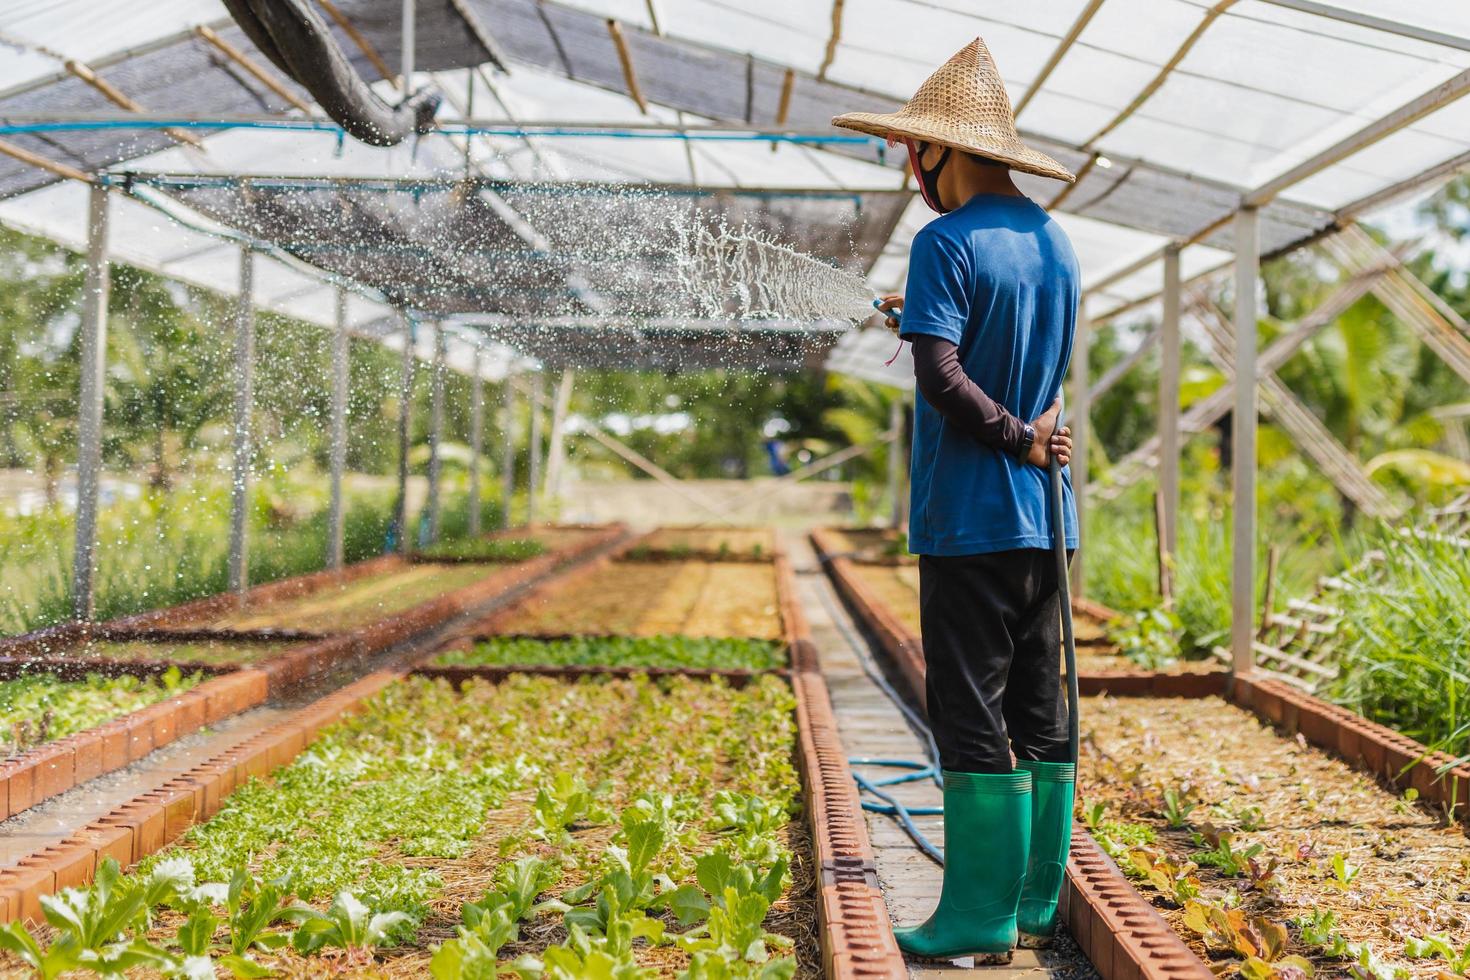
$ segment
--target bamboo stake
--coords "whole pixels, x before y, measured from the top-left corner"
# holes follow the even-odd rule
[[[1157,548],[1158,570],[1158,586],[1164,610],[1172,611],[1174,607],[1174,585],[1173,574],[1174,556],[1168,551],[1166,537],[1164,530],[1166,522],[1164,510],[1164,499],[1162,493],[1156,491],[1154,495],[1154,512]]]
[[[103,78],[99,76],[87,65],[74,59],[68,59],[64,64],[68,72],[92,87],[117,106],[133,113],[143,113],[147,110],[139,103],[129,97]],[[171,139],[201,150],[204,146],[199,139],[190,134],[177,129],[170,128],[163,130]]]
[[[648,114],[648,106],[639,86],[630,52],[620,24],[614,18],[608,18],[607,23],[608,31],[614,43],[620,63],[625,83],[631,97],[644,115]]]
[[[63,178],[76,180],[85,183],[91,183],[92,179],[80,170],[32,152],[8,141],[0,140],[0,153]]]
[[[390,68],[371,42],[331,0],[318,0],[321,6],[344,33],[348,36],[379,73],[382,78],[387,80],[396,88],[402,89],[404,85],[400,83],[398,76]]]
[[[201,25],[195,28],[197,34],[226,57],[237,64],[283,100],[305,113],[311,114],[311,105],[291,91],[263,67],[227,41],[207,25]]]

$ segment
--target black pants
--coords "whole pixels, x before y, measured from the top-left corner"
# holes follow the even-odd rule
[[[926,666],[927,712],[945,771],[1006,774],[1012,770],[1011,749],[1020,760],[1068,762],[1067,716],[1060,671],[1060,610],[1055,555],[1049,550],[1023,549],[960,557],[921,556],[919,561],[922,641]]]

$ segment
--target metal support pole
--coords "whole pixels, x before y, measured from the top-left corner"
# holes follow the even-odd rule
[[[484,406],[483,402],[482,351],[477,347],[474,354],[474,365],[471,385],[470,426],[471,451],[468,469],[468,533],[472,538],[481,534],[481,499],[480,466],[483,444]]]
[[[254,254],[247,246],[241,249],[239,287],[236,312],[234,347],[234,377],[235,385],[232,463],[232,502],[229,544],[229,588],[242,595],[248,586],[248,525],[251,460],[253,450],[251,424],[253,401],[254,330],[253,284]]]
[[[1241,208],[1235,219],[1235,404],[1233,416],[1231,451],[1233,486],[1232,643],[1232,672],[1238,675],[1251,672],[1254,660],[1254,580],[1256,529],[1257,344],[1257,283],[1259,268],[1258,214],[1254,207]]]
[[[573,369],[565,367],[557,385],[554,401],[548,444],[546,476],[543,496],[553,508],[560,497],[562,477],[565,467],[565,422],[569,410],[575,375]]]
[[[890,527],[897,528],[901,526],[901,502],[903,469],[906,459],[904,435],[902,431],[904,423],[904,398],[901,392],[895,394],[890,403],[889,428],[896,435],[887,447],[887,492],[890,505]]]
[[[347,291],[339,287],[336,294],[336,318],[331,350],[332,366],[332,394],[330,432],[330,492],[326,564],[329,569],[340,569],[344,561],[345,508],[343,487],[347,453],[347,431],[346,420],[349,396],[349,337],[347,327]]]
[[[530,399],[530,413],[528,443],[529,451],[526,526],[534,525],[536,521],[536,499],[541,489],[542,462],[541,457],[541,402],[544,396],[544,376],[539,370],[532,376],[532,391]]]
[[[398,460],[397,491],[394,520],[397,535],[396,546],[399,553],[407,553],[410,549],[409,517],[407,504],[412,403],[415,360],[415,332],[413,322],[404,315],[405,327],[399,395],[400,407],[398,440],[399,446]]]
[[[503,486],[503,508],[501,518],[502,528],[511,527],[511,512],[515,488],[515,395],[512,375],[507,373],[504,383],[504,396],[502,412],[502,456],[501,467]]]
[[[101,447],[110,271],[108,259],[108,235],[110,201],[107,189],[98,183],[90,188],[87,262],[80,340],[80,376],[78,415],[78,465],[74,560],[72,589],[73,617],[87,622],[93,618],[98,504],[101,470]]]
[[[429,436],[430,451],[428,473],[427,541],[432,543],[438,540],[441,516],[442,454],[447,346],[447,336],[442,324],[435,324],[435,341],[431,383],[431,428]]]
[[[1076,321],[1074,341],[1069,368],[1073,389],[1064,411],[1064,423],[1073,430],[1073,454],[1068,468],[1073,492],[1078,527],[1079,545],[1070,568],[1070,593],[1079,598],[1085,595],[1086,530],[1085,525],[1087,489],[1089,474],[1090,420],[1091,393],[1090,362],[1091,324],[1086,312],[1086,298],[1080,300]]]
[[[1180,498],[1180,342],[1181,293],[1180,248],[1171,244],[1164,251],[1163,314],[1160,339],[1161,361],[1158,395],[1159,403],[1159,469],[1158,482],[1161,505],[1159,531],[1160,551],[1172,560],[1177,554]]]
[[[402,90],[406,96],[411,90],[411,78],[415,69],[416,33],[416,0],[402,0],[401,21],[401,34],[402,38],[401,59]]]

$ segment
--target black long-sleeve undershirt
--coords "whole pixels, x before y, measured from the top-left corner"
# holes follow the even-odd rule
[[[1024,439],[1024,423],[988,395],[964,373],[955,343],[935,336],[918,334],[911,337],[916,384],[924,399],[945,418],[985,445],[1011,456],[1018,455]]]

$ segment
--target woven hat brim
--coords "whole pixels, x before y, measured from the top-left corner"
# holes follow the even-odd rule
[[[922,118],[903,113],[882,113],[852,112],[832,118],[832,125],[880,137],[907,137],[952,147],[1002,162],[1020,171],[1070,182],[1076,181],[1076,176],[1054,159],[1020,142],[1004,144],[967,137],[939,121],[931,125]]]

